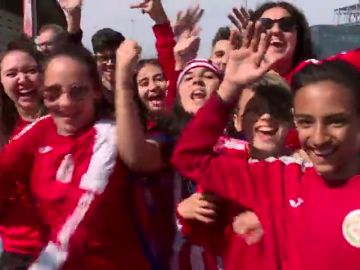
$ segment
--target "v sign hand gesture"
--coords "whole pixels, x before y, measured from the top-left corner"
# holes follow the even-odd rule
[[[269,47],[270,43],[271,34],[263,31],[262,25],[258,21],[254,26],[254,22],[249,22],[244,33],[242,45],[239,49],[232,50],[229,54],[229,58],[225,73],[224,79],[218,92],[219,96],[226,102],[230,103],[237,100],[243,88],[259,79],[272,68],[272,66],[280,59],[265,59],[265,56]],[[239,33],[235,29],[232,33],[230,40],[231,44],[235,41]]]

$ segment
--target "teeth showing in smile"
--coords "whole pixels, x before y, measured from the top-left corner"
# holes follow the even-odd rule
[[[272,41],[271,40],[270,45],[275,47],[280,48],[284,46],[284,43],[280,41]]]
[[[271,127],[267,126],[262,126],[255,129],[257,130],[255,131],[260,132],[266,135],[275,135],[277,133],[278,129],[278,128]]]
[[[321,151],[317,150],[313,150],[313,152],[316,156],[325,157],[330,155],[335,151],[332,149],[326,149],[328,150],[323,150]]]
[[[36,90],[20,90],[19,92],[19,96],[22,97],[27,97],[32,96],[36,94]]]

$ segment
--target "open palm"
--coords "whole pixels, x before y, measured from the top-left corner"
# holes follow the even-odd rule
[[[197,26],[204,13],[204,12],[203,8],[202,10],[199,5],[197,5],[193,7],[189,7],[186,11],[180,11],[177,13],[177,17],[175,22],[173,25],[173,30],[176,37],[180,37],[180,36],[185,30],[193,31]]]
[[[269,41],[271,37],[271,33],[264,32],[260,23],[254,24],[250,22],[246,30],[242,45],[239,49],[235,49],[230,52],[224,80],[226,80],[237,87],[244,87],[254,82],[271,69],[271,68],[278,60],[277,58],[269,59],[264,59],[269,46]],[[232,32],[232,39],[235,40],[234,34]]]

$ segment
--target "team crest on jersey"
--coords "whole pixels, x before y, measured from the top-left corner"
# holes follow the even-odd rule
[[[71,182],[74,170],[74,162],[71,154],[69,154],[65,156],[58,169],[56,176],[57,181],[64,183],[69,183]]]
[[[343,222],[342,229],[344,237],[349,244],[354,247],[359,248],[360,248],[360,209],[356,209],[358,210],[351,211],[345,218]]]

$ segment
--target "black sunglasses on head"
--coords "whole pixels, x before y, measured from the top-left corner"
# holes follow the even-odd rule
[[[259,20],[264,28],[267,30],[269,30],[273,27],[275,23],[277,23],[281,31],[286,32],[291,32],[295,30],[296,28],[296,22],[294,19],[294,18],[287,16],[289,17],[285,17],[278,19],[274,20],[269,18],[260,18]]]

